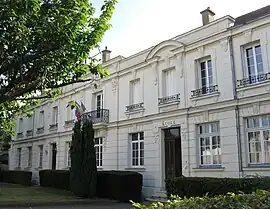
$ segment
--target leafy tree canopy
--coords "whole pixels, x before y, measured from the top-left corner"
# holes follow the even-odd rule
[[[101,8],[101,14],[97,16],[93,4],[87,0],[2,0],[0,3],[0,131],[2,136],[12,134],[13,119],[20,114],[25,115],[33,105],[37,104],[41,98],[53,98],[61,94],[60,88],[73,83],[90,81],[90,78],[86,79],[84,77],[88,72],[102,77],[109,73],[102,69],[99,61],[95,58],[89,58],[90,53],[97,48],[104,35],[105,31],[110,28],[110,22],[117,0],[104,0],[104,4]],[[88,60],[87,65],[85,60]]]

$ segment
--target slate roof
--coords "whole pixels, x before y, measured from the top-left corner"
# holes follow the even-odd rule
[[[257,10],[251,12],[238,17],[235,19],[234,26],[242,25],[254,20],[255,20],[261,17],[268,15],[270,15],[270,5],[266,6]]]

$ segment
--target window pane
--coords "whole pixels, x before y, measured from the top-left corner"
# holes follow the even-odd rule
[[[265,73],[263,71],[263,64],[262,63],[258,63],[257,66],[258,75]]]
[[[202,70],[206,69],[205,62],[201,62],[200,66],[201,64],[201,73],[202,71]]]
[[[200,134],[204,133],[203,126],[201,124],[199,127],[199,132]]]
[[[261,54],[261,46],[259,45],[255,47],[255,53],[256,55]]]
[[[247,121],[247,127],[249,128],[253,128],[254,126],[253,119],[252,118],[248,118]]]
[[[136,133],[134,134],[132,134],[132,141],[137,141],[138,139],[138,134]]]
[[[140,149],[143,150],[144,148],[144,142],[140,142]]]
[[[217,123],[213,123],[212,125],[211,123],[211,133],[214,133],[218,132],[218,127]]]
[[[252,48],[248,48],[247,50],[246,48],[246,53],[247,57],[253,57],[253,53]]]
[[[262,126],[269,126],[268,116],[263,116],[262,119]]]
[[[254,127],[260,127],[259,120],[259,118],[257,117],[255,118],[253,118]]]
[[[140,134],[140,140],[144,140],[144,133],[142,131]]]
[[[201,146],[205,146],[205,142],[204,138],[200,138],[200,140]]]

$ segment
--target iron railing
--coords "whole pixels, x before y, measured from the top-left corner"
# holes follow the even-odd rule
[[[20,139],[18,138],[23,138],[24,134],[23,136],[23,132],[19,132],[21,133],[17,133],[17,138]]]
[[[262,74],[255,76],[249,76],[248,78],[240,79],[242,80],[237,80],[237,87],[239,88],[247,86],[252,84],[261,83],[267,81],[269,81],[270,79],[270,73],[265,73],[267,74]]]
[[[158,98],[158,103],[159,105],[166,104],[174,102],[179,102],[180,100],[180,92],[179,94],[168,96],[160,98]]]
[[[37,129],[36,133],[39,134],[44,133],[44,126],[42,127],[37,128]]]
[[[193,90],[190,92],[192,93],[191,96],[193,98],[202,96],[215,93],[216,92],[218,92],[218,85],[212,85],[214,86],[203,87],[199,89]]]
[[[98,110],[94,110],[83,114],[82,117],[85,118],[89,119],[91,120],[93,124],[102,123],[109,123],[109,110],[107,109],[96,109]]]
[[[135,104],[130,105],[126,106],[126,112],[130,112],[135,111],[141,109],[145,108],[144,107],[144,103],[142,101],[141,103]]]
[[[27,138],[28,137],[33,136],[33,130],[27,130],[26,133]]]

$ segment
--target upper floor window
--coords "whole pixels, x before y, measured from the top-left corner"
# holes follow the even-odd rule
[[[104,103],[103,96],[103,92],[99,93],[98,92],[95,96],[95,108],[97,112],[96,111],[96,116],[97,118],[101,118],[103,115],[103,107]]]
[[[40,129],[42,127],[44,127],[44,111],[43,110],[39,112],[39,125]]]
[[[210,58],[208,59],[202,60],[200,63],[199,71],[200,77],[201,88],[203,89],[203,94],[205,90],[206,92],[206,88],[212,86],[213,84],[213,77],[212,62]]]
[[[249,78],[255,76],[257,76],[263,74],[263,63],[262,58],[261,45],[254,45],[245,49],[246,59],[246,63],[248,76]],[[255,78],[254,82],[257,82]]]
[[[254,164],[270,163],[270,115],[263,115],[265,116],[260,116],[247,118],[246,123],[247,121],[247,128],[246,132],[248,147],[249,157],[249,163]]]
[[[137,104],[141,102],[141,98],[140,85],[140,79],[137,79],[130,82],[130,104]]]
[[[70,105],[66,108],[67,112],[67,121],[70,121],[75,119],[75,109],[71,109],[71,105]],[[71,104],[71,102],[68,103]]]
[[[28,123],[27,126],[28,124],[27,131],[33,130],[33,116],[32,116],[28,118]]]
[[[175,73],[175,69],[168,69],[170,70],[166,70],[162,73],[164,73],[164,87],[163,85],[164,96],[171,96],[175,94],[176,94],[176,90]]]
[[[17,151],[17,167],[20,168],[21,166],[21,160],[22,148],[18,148]]]
[[[52,124],[57,124],[58,122],[58,108],[56,105],[54,108],[53,106],[52,113]]]
[[[23,125],[25,124],[23,124],[24,122],[23,118],[19,118],[19,122],[18,127],[19,125],[18,130],[18,132],[21,133],[25,130],[22,129],[24,129]]]

